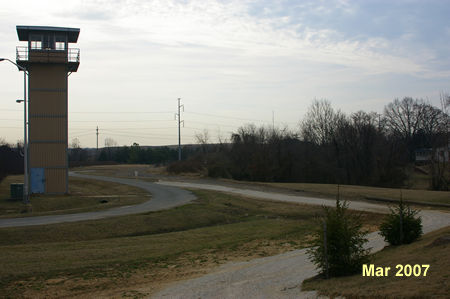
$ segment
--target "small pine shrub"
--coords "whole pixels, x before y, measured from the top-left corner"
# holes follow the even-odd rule
[[[406,205],[400,199],[399,205],[394,208],[390,208],[391,212],[385,219],[380,226],[380,235],[384,237],[385,241],[392,245],[408,244],[414,241],[420,237],[423,233],[422,228],[421,218],[417,216],[418,211],[413,209]]]
[[[361,272],[362,264],[369,263],[369,249],[364,249],[364,245],[367,241],[366,236],[368,231],[363,231],[360,217],[356,215],[352,215],[348,213],[348,205],[345,201],[342,203],[337,199],[335,208],[324,207],[325,215],[322,220],[326,223],[327,249],[325,252],[324,239],[324,229],[322,225],[316,230],[312,246],[308,251],[309,258],[317,267],[321,272],[322,275],[326,275],[326,265],[328,260],[328,275],[332,277],[355,274]]]

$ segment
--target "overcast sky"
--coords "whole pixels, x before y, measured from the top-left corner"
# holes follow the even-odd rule
[[[15,25],[37,25],[81,28],[78,43],[70,46],[81,49],[81,62],[78,72],[69,76],[69,142],[77,136],[84,147],[95,147],[95,127],[99,127],[99,145],[103,146],[105,138],[113,138],[120,145],[130,145],[134,142],[144,145],[177,144],[177,124],[174,118],[179,96],[185,107],[182,143],[193,143],[195,134],[207,128],[213,142],[219,136],[226,138],[242,124],[250,123],[271,125],[273,114],[276,126],[288,126],[294,130],[314,98],[330,100],[334,107],[348,113],[360,110],[382,112],[384,106],[394,99],[406,96],[425,99],[438,106],[440,92],[450,92],[450,1],[212,1],[152,1],[136,0],[8,1],[0,0],[0,56],[15,60],[16,46],[25,45],[18,41]],[[0,62],[0,138],[13,143],[23,138],[23,109],[14,101],[23,97],[23,75],[7,62]]]

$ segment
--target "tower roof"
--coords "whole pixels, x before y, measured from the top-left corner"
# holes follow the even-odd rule
[[[16,27],[19,40],[22,41],[28,41],[30,33],[63,33],[67,34],[69,43],[76,43],[79,35],[80,29],[78,28],[57,27],[45,26],[29,26],[17,25]]]

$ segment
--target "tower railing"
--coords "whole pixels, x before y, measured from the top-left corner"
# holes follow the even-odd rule
[[[78,63],[80,62],[80,49],[78,48],[68,48],[67,51],[63,50],[49,49],[32,49],[31,51],[35,52],[34,51],[42,53],[60,53],[65,51],[67,54],[67,62]],[[19,61],[29,61],[29,48],[24,46],[17,46],[16,49],[16,60]]]
[[[28,47],[21,46],[17,46],[16,49],[16,60],[19,61],[28,61]]]
[[[80,61],[80,49],[78,48],[69,48],[68,51],[68,62],[74,62],[79,63]]]

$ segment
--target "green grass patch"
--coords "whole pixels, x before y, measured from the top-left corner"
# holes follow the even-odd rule
[[[375,254],[371,263],[376,266],[387,267],[391,267],[388,277],[364,277],[360,274],[346,277],[333,278],[326,280],[316,277],[305,281],[302,286],[302,290],[318,290],[320,294],[331,296],[342,296],[349,298],[447,298],[450,293],[450,287],[449,283],[450,273],[450,227],[449,227],[424,235],[422,239],[412,244],[395,247],[389,247]],[[415,275],[399,277],[395,276],[396,272],[396,265],[422,265],[426,264],[431,265],[426,276],[415,277]]]

